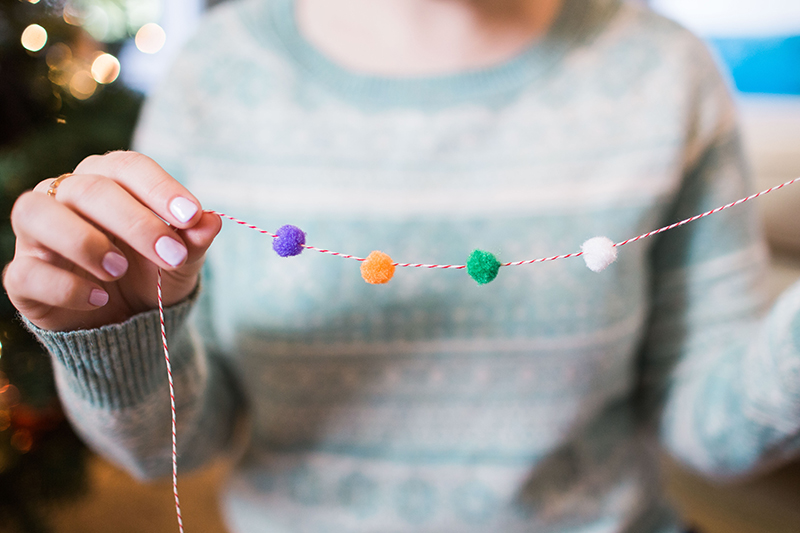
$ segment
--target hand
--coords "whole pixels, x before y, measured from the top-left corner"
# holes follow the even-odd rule
[[[93,328],[123,321],[141,312],[157,307],[156,274],[158,266],[164,269],[162,285],[165,305],[177,303],[189,295],[196,285],[205,252],[221,228],[220,217],[203,212],[198,200],[151,159],[133,152],[113,152],[102,156],[91,156],[82,161],[71,175],[59,184],[55,198],[46,194],[53,180],[47,179],[19,197],[12,210],[11,223],[17,238],[14,258],[5,270],[3,282],[10,300],[23,315],[40,328],[59,331]]]

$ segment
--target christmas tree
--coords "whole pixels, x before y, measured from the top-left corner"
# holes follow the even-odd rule
[[[15,239],[8,220],[15,198],[41,180],[71,171],[87,155],[128,148],[142,97],[125,89],[116,79],[121,68],[115,57],[124,43],[152,18],[159,2],[115,0],[0,0],[0,209],[0,250],[3,266],[13,258]],[[49,358],[24,327],[4,294],[0,299],[0,531],[45,532],[50,530],[45,519],[47,506],[80,494],[86,487],[85,449],[67,424],[55,393]]]

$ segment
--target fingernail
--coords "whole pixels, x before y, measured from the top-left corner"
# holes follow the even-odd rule
[[[177,266],[187,257],[187,249],[181,244],[175,240],[166,236],[163,236],[156,242],[155,247],[156,252],[164,261],[173,266]]]
[[[196,213],[198,209],[195,203],[183,197],[177,197],[169,204],[169,208],[172,214],[182,223],[188,222]]]
[[[99,307],[106,305],[109,299],[108,293],[102,290],[98,289],[93,289],[90,294],[89,301],[90,304]]]
[[[102,266],[111,276],[118,277],[123,275],[126,271],[128,267],[128,263],[125,257],[115,252],[107,252],[102,261]]]

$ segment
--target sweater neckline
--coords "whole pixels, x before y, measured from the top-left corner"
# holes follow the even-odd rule
[[[309,42],[299,29],[296,17],[294,0],[271,0],[268,4],[268,21],[271,32],[278,40],[290,59],[298,66],[301,73],[310,76],[326,87],[357,103],[381,107],[409,106],[416,107],[439,107],[468,101],[487,102],[496,97],[529,85],[542,78],[559,63],[569,50],[585,42],[607,21],[618,6],[618,1],[565,0],[558,15],[545,34],[514,56],[496,65],[448,74],[424,76],[393,77],[357,72],[335,62]]]

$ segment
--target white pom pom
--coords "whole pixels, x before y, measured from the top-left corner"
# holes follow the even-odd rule
[[[613,241],[606,237],[601,237],[592,238],[584,242],[581,248],[585,262],[588,268],[595,272],[599,272],[603,270],[611,264],[617,259],[617,251]]]

